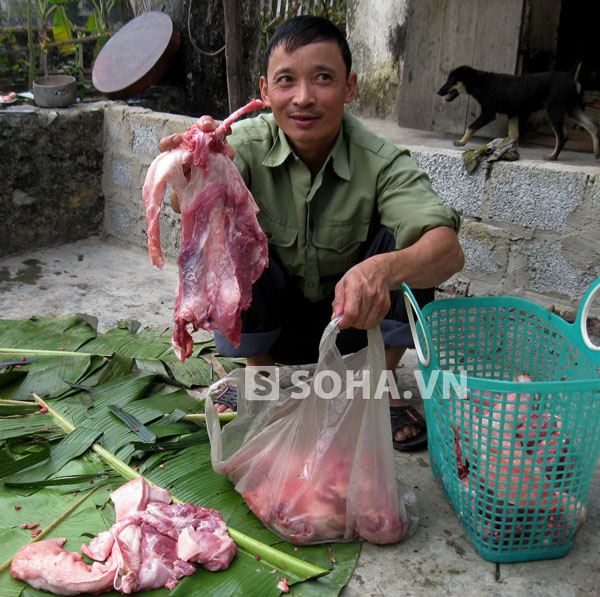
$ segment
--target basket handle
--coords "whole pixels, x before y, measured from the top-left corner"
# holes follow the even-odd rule
[[[574,325],[579,328],[584,342],[589,349],[597,351],[600,351],[600,346],[593,343],[590,338],[587,329],[587,319],[590,307],[593,299],[600,289],[600,277],[598,277],[592,284],[584,296],[580,305]]]
[[[411,331],[419,361],[425,368],[430,365],[432,356],[431,349],[431,342],[428,331],[423,322],[422,314],[414,296],[406,283],[403,283],[402,288],[405,305]],[[415,313],[421,329],[422,335],[425,339],[426,347],[426,357],[421,345],[416,328],[414,315]]]

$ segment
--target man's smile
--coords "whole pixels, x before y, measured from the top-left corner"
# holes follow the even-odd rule
[[[307,123],[312,122],[320,118],[321,116],[317,114],[311,113],[302,112],[302,113],[295,112],[288,115],[290,119],[302,123]]]

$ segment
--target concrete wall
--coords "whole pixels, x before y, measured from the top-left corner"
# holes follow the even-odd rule
[[[457,286],[461,294],[476,295],[505,294],[518,295],[548,305],[576,305],[594,279],[600,276],[600,236],[598,230],[598,212],[600,205],[600,168],[579,167],[535,161],[499,162],[494,165],[487,180],[483,171],[470,176],[464,169],[460,152],[414,148],[411,152],[417,164],[429,173],[433,185],[443,202],[460,210],[464,216],[464,224],[460,237],[466,257],[465,269],[449,282]]]
[[[101,186],[103,109],[101,105],[55,109],[41,109],[25,106],[2,111],[0,118],[0,216],[0,257],[85,238],[100,231],[102,224],[103,198]]]
[[[160,139],[170,134],[182,131],[195,122],[195,118],[155,112],[141,108],[130,108],[121,104],[115,104],[105,109],[104,132],[104,162],[102,182],[106,200],[104,215],[104,232],[109,236],[128,242],[141,245],[147,245],[145,210],[142,194],[142,189],[148,167],[158,152],[158,143]],[[161,240],[164,254],[174,256],[178,254],[180,226],[180,216],[170,208],[168,188],[161,214]]]
[[[460,235],[466,256],[466,268],[445,285],[449,291],[470,295],[508,294],[522,296],[545,306],[555,305],[562,313],[576,308],[589,285],[600,273],[600,236],[598,232],[598,214],[600,210],[600,167],[571,165],[533,160],[495,163],[487,179],[482,169],[468,175],[463,165],[462,152],[402,143],[409,147],[417,164],[429,173],[433,185],[443,202],[460,210],[464,217],[464,225]],[[157,154],[158,140],[165,135],[182,130],[193,123],[193,119],[152,112],[148,110],[112,105],[105,112],[104,170],[102,184],[106,202],[104,228],[108,235],[139,244],[146,244],[146,226],[141,191],[147,166]],[[179,217],[168,207],[168,192],[160,225],[164,252],[169,255],[178,255]],[[367,120],[368,125],[393,138],[396,130],[389,122]]]
[[[408,8],[408,0],[379,0],[375,2],[368,0],[349,0],[348,5],[347,21],[348,41],[353,54],[353,68],[357,73],[359,82],[356,98],[352,106],[352,111],[363,116],[396,120],[396,105],[399,87],[402,81]]]

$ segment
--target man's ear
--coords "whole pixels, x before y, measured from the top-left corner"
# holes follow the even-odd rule
[[[259,85],[261,93],[261,98],[265,105],[265,106],[270,107],[271,105],[268,95],[268,88],[266,78],[263,76],[261,76],[259,81]]]
[[[355,96],[357,84],[357,75],[355,72],[351,72],[347,80],[347,92],[344,101],[346,103],[351,103]]]

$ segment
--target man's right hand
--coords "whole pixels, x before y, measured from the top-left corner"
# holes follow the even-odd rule
[[[160,152],[170,151],[177,148],[183,142],[183,137],[179,132],[161,139],[158,145]],[[173,210],[177,213],[181,213],[179,198],[175,190],[171,190],[170,197],[170,203]],[[188,170],[183,172],[187,178],[189,175],[189,167]]]
[[[179,146],[183,140],[183,136],[180,132],[161,139],[158,146],[161,152],[169,151]],[[217,126],[217,124],[211,116],[206,115],[201,117],[197,122],[197,124],[202,131],[207,132],[212,132]]]
[[[169,151],[177,148],[183,142],[183,136],[179,133],[170,135],[161,139],[158,146],[160,151],[163,152]],[[205,132],[213,132],[217,127],[217,122],[210,116],[206,115],[201,117],[197,122],[200,129]],[[175,191],[172,189],[170,196],[170,202],[173,210],[177,213],[181,213],[179,198]],[[225,155],[233,160],[234,152],[227,142],[225,145]],[[189,178],[189,167],[187,171],[184,170],[184,175]]]
[[[179,133],[165,137],[161,139],[158,145],[160,152],[164,152],[169,151],[176,148],[180,145],[183,140],[183,136]]]

